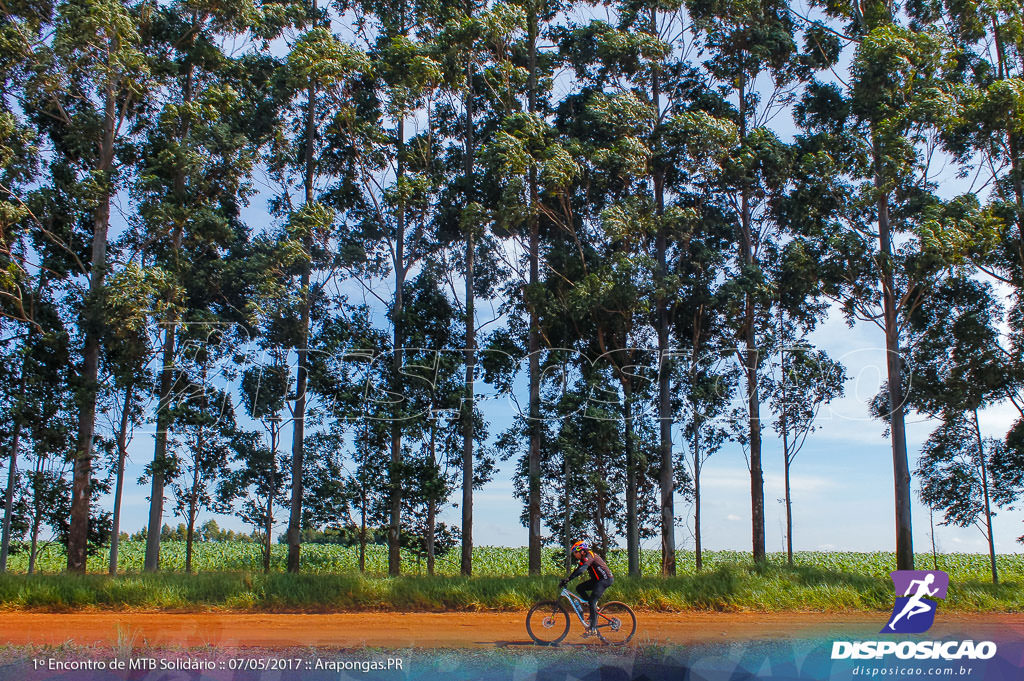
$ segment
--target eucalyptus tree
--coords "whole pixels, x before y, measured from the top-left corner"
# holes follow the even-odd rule
[[[541,521],[541,441],[543,430],[541,419],[540,389],[541,381],[540,368],[541,340],[540,317],[532,294],[540,285],[541,249],[541,182],[539,165],[536,161],[527,165],[527,220],[528,241],[527,252],[529,273],[527,286],[523,290],[523,302],[529,313],[527,348],[529,359],[529,447],[527,457],[527,488],[528,574],[539,575],[542,569],[541,560],[542,536]],[[529,0],[525,3],[527,37],[525,49],[528,73],[526,113],[535,121],[544,119],[550,110],[548,85],[555,62],[552,55],[542,55],[538,44],[544,25],[551,22],[558,9],[558,3],[539,0]],[[557,153],[557,148],[547,152],[549,159]]]
[[[25,395],[32,372],[39,366],[32,349],[66,335],[57,296],[52,286],[63,278],[70,258],[66,236],[47,229],[46,203],[39,174],[48,158],[44,147],[48,129],[33,118],[35,95],[32,90],[36,56],[51,49],[46,40],[55,23],[55,7],[47,3],[25,3],[0,7],[3,19],[0,29],[0,197],[0,332],[3,336],[5,395],[2,426],[7,479],[3,496],[3,519],[0,534],[0,571],[5,571],[13,534],[25,519],[16,512],[25,506],[16,499],[18,461],[26,440]],[[47,244],[63,250],[55,259]],[[37,310],[49,312],[36,321]],[[57,327],[47,328],[56,320]]]
[[[269,333],[263,335],[265,357],[244,369],[240,383],[241,402],[245,413],[260,424],[264,432],[239,430],[230,440],[231,459],[235,466],[222,478],[217,487],[217,508],[223,512],[232,511],[243,521],[253,525],[261,540],[264,573],[270,570],[272,540],[277,508],[284,504],[288,480],[288,458],[282,451],[283,428],[287,397],[293,386],[288,365],[288,348],[275,343],[275,327],[280,334],[280,325],[270,324]]]
[[[1022,429],[1019,425],[1007,435],[1004,446],[998,447],[992,458],[991,474],[996,481],[995,489],[997,493],[995,497],[997,502],[1008,508],[1015,508],[1024,493],[1024,439],[1021,434]],[[1016,540],[1024,545],[1024,534]]]
[[[586,89],[563,106],[565,134],[573,138],[586,164],[574,198],[581,221],[573,226],[576,240],[584,242],[565,301],[572,315],[585,320],[599,359],[610,364],[622,390],[622,407],[626,508],[626,539],[630,575],[640,574],[638,498],[639,478],[648,467],[638,455],[634,433],[634,391],[650,381],[649,376],[636,383],[636,367],[649,363],[649,353],[641,352],[650,342],[645,323],[655,288],[648,264],[651,237],[657,232],[654,200],[647,186],[649,164],[652,156],[650,136],[658,115],[643,90],[633,82],[640,69],[639,61],[665,56],[668,47],[645,32],[637,33],[596,20],[586,25],[568,28],[561,38],[561,51]]]
[[[30,512],[31,526],[29,532],[29,563],[34,569],[42,524],[49,526],[61,542],[66,544],[68,528],[67,515],[71,502],[71,487],[68,478],[69,468],[66,456],[74,447],[76,406],[74,392],[70,389],[72,373],[70,338],[57,316],[57,310],[50,304],[48,309],[40,308],[36,314],[47,330],[32,341],[30,370],[23,397],[28,408],[25,430],[29,465],[24,493]],[[97,496],[109,488],[103,479],[97,481],[91,494],[87,554],[92,555],[108,539],[110,514],[99,510]]]
[[[618,73],[627,77],[652,113],[652,121],[644,141],[650,153],[647,163],[647,183],[653,202],[651,257],[653,270],[651,322],[657,337],[658,359],[658,387],[657,410],[659,450],[657,470],[660,495],[662,575],[676,574],[674,494],[679,486],[689,486],[685,469],[676,470],[672,442],[673,409],[672,400],[675,355],[672,333],[680,299],[678,293],[686,284],[675,274],[679,266],[675,261],[687,248],[696,214],[695,197],[711,185],[737,135],[733,125],[723,114],[727,115],[724,103],[701,82],[689,60],[683,14],[683,1],[619,5],[617,29],[638,35],[635,44],[625,47],[619,43],[611,60],[618,63]],[[612,35],[599,39],[599,46]]]
[[[655,269],[655,327],[659,337],[658,406],[660,429],[659,485],[661,494],[662,542],[662,574],[675,573],[674,507],[672,497],[676,489],[696,491],[697,482],[684,468],[675,469],[676,458],[671,445],[671,427],[677,410],[670,399],[673,378],[688,373],[688,384],[696,391],[697,374],[704,371],[704,353],[721,339],[721,319],[711,308],[717,295],[716,280],[723,271],[723,255],[731,245],[722,210],[711,194],[729,152],[736,141],[736,127],[726,116],[725,104],[698,82],[690,65],[677,63],[665,68],[666,74],[655,84],[670,93],[655,129],[654,181],[657,224],[654,247]],[[692,476],[699,474],[701,426],[697,412],[713,412],[717,407],[693,400],[699,396],[713,397],[695,391],[690,395],[693,420]],[[675,368],[675,353],[668,345],[671,337],[680,346],[689,345],[690,360]],[[704,449],[709,456],[714,447]],[[696,520],[695,535],[700,533]],[[666,190],[672,193],[666,201]]]
[[[403,395],[402,368],[406,333],[403,313],[406,280],[410,272],[435,246],[428,226],[430,215],[419,206],[411,205],[410,194],[422,179],[409,173],[409,154],[424,150],[432,152],[433,144],[408,149],[407,121],[426,107],[426,118],[430,125],[430,110],[441,71],[426,42],[428,32],[422,19],[426,8],[404,0],[362,0],[354,5],[359,16],[358,35],[366,42],[373,76],[364,83],[373,94],[361,114],[357,137],[352,143],[357,186],[362,194],[358,202],[346,215],[355,225],[346,248],[352,258],[350,270],[363,284],[366,292],[388,309],[392,330],[390,393],[397,397]],[[400,540],[402,505],[402,399],[394,399],[389,419],[391,434],[388,485],[389,497],[388,571],[392,575],[400,574]],[[389,272],[394,278],[390,301],[377,294],[372,279],[386,277]]]
[[[809,435],[818,427],[815,422],[822,406],[843,395],[846,374],[841,364],[831,359],[824,351],[815,349],[803,339],[798,339],[793,324],[780,312],[775,372],[767,378],[766,394],[773,416],[772,427],[783,442],[784,483],[784,501],[786,509],[786,533],[787,563],[793,564],[791,477],[791,467]]]
[[[247,181],[262,123],[246,112],[248,102],[239,88],[239,60],[223,53],[221,40],[243,36],[260,18],[252,3],[197,6],[177,2],[158,9],[152,38],[158,51],[152,71],[163,87],[154,117],[142,147],[142,169],[134,190],[139,200],[140,233],[135,241],[151,255],[152,267],[164,276],[161,300],[154,316],[162,333],[153,462],[150,467],[151,482],[150,507],[144,568],[148,571],[158,570],[165,483],[173,464],[168,449],[176,392],[175,367],[182,345],[178,338],[181,324],[209,324],[212,300],[201,293],[221,288],[210,279],[218,273],[216,262],[238,236],[238,212],[248,191]]]
[[[5,570],[12,540],[16,506],[15,495],[18,486],[17,459],[22,455],[30,464],[22,491],[23,498],[32,497],[26,490],[35,489],[34,469],[49,469],[51,460],[66,454],[70,439],[70,422],[74,407],[74,394],[71,388],[71,338],[62,320],[60,305],[49,293],[38,288],[25,299],[25,306],[34,322],[25,332],[8,364],[9,370],[5,381],[8,405],[5,444],[11,451],[5,493],[3,537],[0,549],[0,570]],[[39,514],[31,504],[23,502],[30,510],[28,519],[32,526],[32,537],[37,534]]]
[[[26,116],[26,79],[32,73],[33,53],[52,24],[53,10],[47,3],[26,3],[0,8],[3,21],[0,54],[0,166],[0,329],[16,328],[18,321],[27,322],[31,320],[31,311],[26,309],[26,293],[32,290],[32,262],[28,238],[33,230],[29,227],[34,216],[26,201],[33,181],[37,176],[40,164],[38,138]]]
[[[652,321],[657,343],[659,450],[657,470],[660,490],[662,574],[675,574],[674,494],[676,485],[672,446],[670,322],[671,290],[667,280],[670,222],[666,217],[666,193],[672,191],[670,151],[665,141],[665,129],[680,102],[671,96],[679,82],[671,82],[681,66],[671,43],[678,37],[681,2],[653,4],[615,4],[615,26],[599,20],[571,31],[563,43],[581,83],[613,96],[608,117],[631,129],[612,132],[608,143],[618,155],[617,164],[636,175],[625,183],[635,185],[621,195],[634,197],[628,220],[639,226],[635,245],[641,269],[653,269],[643,296],[651,299],[642,308]],[[627,494],[628,536],[631,575],[639,571],[637,511],[634,487],[635,472],[628,472]],[[627,466],[633,469],[632,435],[627,429]]]
[[[57,532],[63,523],[66,527],[67,500],[70,495],[70,483],[68,479],[68,461],[63,457],[33,455],[26,471],[26,483],[22,498],[22,504],[25,510],[28,557],[26,569],[27,574],[36,574],[39,556],[58,538]],[[51,527],[55,532],[49,535],[44,534],[44,527]]]
[[[365,571],[366,546],[372,530],[385,522],[389,495],[386,486],[380,484],[380,472],[388,467],[387,449],[389,434],[386,406],[367,399],[370,385],[387,383],[387,369],[382,362],[375,361],[376,350],[387,345],[387,336],[373,325],[369,308],[344,305],[334,314],[325,316],[316,328],[315,349],[309,356],[309,383],[311,390],[322,397],[321,412],[327,427],[310,435],[310,446],[316,455],[305,460],[303,523],[339,526],[351,533],[359,547],[358,564],[360,572]]]
[[[921,479],[920,498],[931,507],[943,510],[944,518],[942,524],[963,527],[977,527],[985,538],[989,550],[990,566],[993,584],[998,584],[992,519],[995,514],[994,507],[1013,499],[1013,489],[1004,484],[1010,481],[1007,477],[993,474],[1004,454],[1005,443],[994,438],[982,438],[979,433],[979,426],[968,414],[954,413],[947,416],[924,444],[915,474]]]
[[[173,410],[175,432],[169,443],[174,455],[177,475],[170,485],[174,497],[176,514],[185,519],[185,572],[191,574],[196,525],[201,512],[212,509],[216,504],[212,486],[226,474],[232,453],[232,443],[238,434],[231,395],[216,383],[224,380],[223,369],[216,360],[230,350],[231,335],[226,334],[213,337],[204,334],[200,343],[191,344],[178,364],[178,398]]]
[[[839,51],[835,37],[820,27],[804,30],[806,50],[800,50],[798,21],[786,2],[745,3],[728,0],[687,0],[686,7],[693,22],[699,51],[709,57],[704,63],[706,73],[734,104],[730,116],[736,125],[738,142],[719,184],[734,214],[736,252],[731,280],[732,300],[729,306],[737,346],[736,356],[745,376],[746,443],[750,475],[752,552],[755,562],[764,560],[765,544],[760,377],[772,301],[772,286],[765,268],[772,261],[785,229],[772,210],[772,200],[788,183],[787,147],[770,127],[771,120],[791,101],[794,93],[816,68],[826,68],[836,61]]]
[[[109,419],[112,439],[104,439],[111,452],[111,469],[114,479],[113,508],[108,568],[109,574],[117,574],[120,537],[121,507],[123,497],[125,466],[134,429],[144,421],[146,404],[145,395],[154,388],[148,365],[153,356],[154,346],[149,321],[151,312],[159,309],[162,279],[158,270],[147,269],[132,262],[112,275],[109,279],[107,301],[111,315],[111,322],[106,329],[102,359],[104,373],[110,377],[109,383],[101,393],[101,410]]]
[[[17,537],[24,534],[24,525],[15,505],[15,489],[19,482],[18,467],[18,451],[11,446],[16,443],[13,436],[17,426],[14,419],[18,410],[10,408],[17,404],[16,393],[19,389],[18,373],[16,368],[18,355],[12,343],[9,341],[4,344],[4,352],[0,357],[0,393],[3,397],[2,421],[0,421],[0,444],[11,452],[7,459],[6,480],[3,489],[4,508],[0,541],[0,570],[5,571],[12,541]]]
[[[15,491],[19,481],[18,464],[26,415],[25,394],[30,369],[29,354],[31,334],[19,345],[9,340],[4,344],[9,351],[3,355],[0,383],[4,399],[2,441],[8,451],[6,483],[4,487],[3,517],[0,538],[0,572],[6,571],[12,540],[16,532],[16,526],[21,524],[17,515]]]
[[[336,209],[352,205],[344,190],[352,185],[352,146],[361,99],[357,86],[369,70],[369,57],[339,39],[330,32],[330,14],[313,4],[312,26],[296,39],[286,59],[285,69],[291,100],[280,108],[280,129],[273,145],[268,166],[281,188],[274,203],[280,216],[287,221],[286,233],[296,257],[292,267],[295,278],[293,344],[296,354],[296,381],[292,412],[292,480],[288,530],[288,572],[299,571],[303,495],[304,445],[310,397],[308,378],[311,335],[315,335],[313,311],[332,307],[324,294],[339,266]],[[340,148],[329,149],[332,139],[341,141]],[[324,187],[329,180],[333,187]]]
[[[81,232],[63,240],[65,244],[88,242],[89,257],[84,261],[75,258],[74,276],[85,283],[76,293],[81,303],[78,327],[82,334],[81,367],[76,381],[79,397],[78,441],[74,455],[73,495],[68,536],[68,570],[83,573],[89,536],[89,507],[102,329],[107,320],[103,299],[104,280],[108,267],[107,257],[112,199],[130,177],[130,169],[120,162],[129,133],[125,126],[137,115],[151,88],[152,79],[142,46],[150,24],[150,4],[102,0],[77,0],[59,5],[54,19],[52,40],[34,45],[34,71],[28,86],[29,109],[58,149],[66,151],[63,170],[91,216]]]
[[[905,430],[905,354],[907,320],[945,268],[949,222],[934,219],[945,212],[928,177],[929,151],[954,108],[947,71],[956,61],[949,58],[948,41],[937,28],[903,27],[893,6],[882,1],[866,3],[831,3],[825,9],[831,15],[846,22],[844,32],[857,42],[849,84],[815,84],[796,111],[811,146],[799,158],[801,192],[814,196],[801,211],[803,233],[819,243],[818,251],[836,267],[843,280],[841,297],[846,318],[870,321],[878,326],[885,338],[887,389],[885,415],[889,423],[893,460],[897,568],[913,568],[910,479]]]
[[[442,77],[440,84],[443,97],[438,107],[439,133],[447,140],[445,155],[453,173],[441,195],[436,227],[440,241],[453,251],[462,251],[458,263],[464,290],[460,302],[464,320],[465,392],[460,419],[463,441],[462,472],[462,550],[460,571],[467,575],[472,573],[472,519],[475,459],[474,444],[480,437],[475,431],[476,415],[475,376],[478,371],[478,327],[477,300],[495,297],[497,282],[504,279],[500,262],[502,247],[490,229],[500,217],[502,191],[486,177],[487,163],[481,164],[481,147],[521,105],[518,98],[528,79],[527,70],[513,60],[513,53],[524,32],[525,15],[516,4],[467,2],[438,5],[429,20],[439,29],[434,44]]]
[[[346,356],[343,361],[351,369],[360,372],[352,380],[338,386],[339,391],[349,392],[353,400],[345,404],[337,401],[329,412],[335,417],[328,428],[319,430],[308,437],[308,446],[315,455],[306,459],[304,521],[310,525],[322,524],[327,528],[336,527],[353,537],[357,547],[357,565],[360,572],[365,572],[367,543],[376,542],[379,528],[387,526],[390,498],[387,487],[381,484],[380,472],[389,466],[389,445],[390,431],[387,414],[375,409],[375,403],[365,400],[365,383],[386,380],[386,372],[367,355],[358,357]],[[311,377],[320,372],[314,356]],[[386,343],[387,337],[377,331],[380,336],[378,347]]]
[[[726,342],[729,334],[728,319],[724,313],[722,285],[733,235],[733,229],[726,210],[713,196],[689,193],[680,198],[679,205],[691,215],[677,243],[678,255],[673,261],[672,280],[678,283],[673,320],[673,333],[686,352],[674,368],[680,396],[672,406],[679,415],[684,439],[688,446],[684,468],[688,473],[694,507],[693,535],[696,570],[703,568],[703,521],[701,475],[706,461],[721,449],[727,438],[724,416],[738,386],[738,370],[730,362]]]
[[[572,221],[565,211],[569,186],[579,168],[550,119],[552,115],[553,76],[560,62],[557,51],[541,45],[542,38],[555,35],[560,29],[555,20],[570,6],[564,3],[530,0],[520,4],[525,16],[525,35],[521,28],[505,59],[522,68],[503,91],[506,97],[513,92],[526,102],[507,102],[493,112],[490,131],[480,149],[480,163],[493,220],[494,233],[517,244],[519,259],[503,261],[511,272],[503,289],[505,300],[502,310],[511,319],[506,329],[490,336],[490,345],[511,357],[528,356],[528,409],[517,414],[516,437],[525,439],[527,447],[523,452],[504,436],[506,454],[523,456],[522,479],[516,478],[517,494],[525,503],[523,524],[528,528],[528,569],[531,575],[541,573],[543,469],[544,408],[542,404],[542,365],[547,364],[541,344],[550,345],[550,340],[542,326],[545,305],[543,271],[547,235]],[[498,379],[506,393],[514,392],[513,377],[497,372],[489,380]],[[484,364],[497,355],[489,354]],[[505,117],[497,119],[504,109]]]
[[[994,0],[961,3],[945,1],[916,5],[910,9],[921,23],[943,23],[957,49],[961,51],[960,87],[955,91],[956,113],[944,131],[944,141],[960,162],[978,168],[971,188],[988,193],[989,202],[986,212],[990,222],[974,234],[959,232],[956,236],[974,242],[972,250],[988,274],[1020,290],[1024,276],[1024,141],[1024,107],[1021,103],[1021,90],[1024,77],[1024,40],[1021,36],[1024,9],[1017,3]]]
[[[461,3],[439,3],[437,7],[444,26],[437,45],[443,70],[442,84],[454,101],[461,98],[461,102],[448,104],[453,115],[461,104],[461,131],[449,133],[457,142],[461,174],[455,181],[461,188],[461,203],[456,218],[458,231],[454,239],[458,244],[464,242],[462,269],[464,284],[465,395],[459,417],[463,432],[462,521],[462,541],[459,572],[466,577],[472,573],[472,477],[476,355],[476,268],[477,244],[484,226],[484,209],[477,191],[475,172],[478,143],[476,137],[478,124],[476,108],[481,65],[478,46],[482,26],[476,14],[484,5],[478,0],[467,0]]]
[[[288,465],[287,457],[280,455],[281,435],[280,422],[272,414],[261,420],[266,432],[242,431],[232,441],[232,461],[235,467],[218,483],[216,509],[223,513],[232,513],[244,522],[253,526],[253,535],[261,543],[262,567],[265,574],[270,572],[272,539],[275,523],[276,509],[286,502],[286,489]]]
[[[445,294],[443,275],[438,265],[432,265],[425,268],[410,285],[406,311],[409,331],[405,373],[411,378],[408,395],[416,406],[417,417],[410,422],[410,440],[419,440],[419,454],[410,458],[410,474],[417,484],[408,486],[409,498],[423,508],[421,524],[422,552],[427,558],[427,573],[433,576],[436,548],[437,513],[444,507],[462,476],[464,447],[458,436],[462,425],[460,419],[451,417],[460,411],[463,394],[459,373],[461,363],[457,353],[448,351],[459,344],[456,308]]]
[[[592,400],[594,386],[603,384],[614,390],[615,379],[607,368],[603,371],[584,360],[586,365],[573,371],[576,378],[559,396],[553,407],[553,415],[557,414],[557,426],[545,441],[545,447],[550,449],[542,459],[547,479],[554,482],[543,500],[547,522],[566,550],[579,537],[588,537],[603,556],[616,545],[614,538],[616,529],[623,526],[624,512],[621,494],[625,486],[621,422],[614,405],[601,404]],[[567,568],[571,557],[567,551],[564,556]]]
[[[943,132],[945,146],[965,168],[975,168],[970,189],[985,201],[944,232],[948,241],[986,275],[1010,288],[1011,301],[1007,337],[1001,340],[1004,359],[1011,364],[1013,380],[1007,385],[1006,397],[1020,415],[1007,437],[1007,444],[1024,431],[1024,366],[1021,362],[1024,333],[1024,225],[1024,68],[1024,40],[1021,36],[1024,9],[1018,3],[987,0],[969,3],[944,2],[914,8],[922,21],[943,20],[954,43],[963,54],[959,86],[955,91],[956,113]]]
[[[366,570],[366,547],[372,536],[372,529],[376,527],[386,527],[389,519],[390,507],[390,496],[386,487],[380,485],[379,471],[386,469],[389,462],[390,442],[390,431],[388,419],[365,414],[352,434],[351,456],[344,463],[343,491],[345,504],[341,510],[348,526],[355,530],[358,546],[358,568],[361,573]]]
[[[990,287],[961,273],[950,277],[939,284],[911,315],[909,333],[911,340],[908,363],[913,375],[908,392],[908,403],[920,412],[942,421],[926,444],[916,472],[922,477],[921,497],[932,507],[946,510],[945,524],[970,525],[984,519],[979,525],[988,543],[993,583],[998,581],[992,523],[994,497],[1004,500],[1008,497],[1005,486],[996,493],[996,483],[1004,478],[991,473],[993,461],[1003,457],[1003,443],[984,438],[978,411],[1003,400],[1012,379],[1012,370],[1002,351],[998,326],[1001,316],[1001,308]]]
[[[695,568],[702,571],[704,550],[702,473],[709,458],[719,452],[730,437],[728,425],[728,407],[733,402],[739,383],[739,371],[723,352],[711,342],[714,337],[704,325],[714,323],[699,312],[691,324],[683,326],[693,332],[694,343],[685,363],[681,362],[677,369],[680,374],[678,384],[685,395],[685,406],[680,419],[684,437],[689,449],[680,468],[689,474],[678,483],[692,500],[694,509],[693,528]]]

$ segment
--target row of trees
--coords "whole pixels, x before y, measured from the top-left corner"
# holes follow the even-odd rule
[[[876,325],[886,345],[887,386],[871,405],[892,438],[897,565],[912,568],[911,479],[904,420],[910,408],[939,419],[920,461],[921,497],[959,524],[982,522],[992,550],[991,508],[1012,503],[1024,485],[1023,313],[1024,253],[1024,17],[1015,3],[859,0],[812,3],[810,16],[786,1],[680,0],[578,4],[537,0],[414,3],[405,0],[155,3],[148,0],[31,0],[2,6],[0,189],[2,339],[0,440],[7,467],[2,569],[12,537],[51,528],[66,539],[69,571],[83,571],[88,550],[111,537],[111,571],[115,571],[126,456],[134,431],[149,423],[154,429],[145,568],[157,571],[167,497],[185,522],[189,548],[202,513],[229,510],[260,530],[268,563],[278,513],[287,508],[288,570],[298,571],[303,532],[344,521],[364,546],[376,526],[386,525],[390,574],[399,574],[402,537],[419,536],[431,570],[441,511],[458,493],[462,573],[472,573],[473,492],[491,477],[497,456],[515,458],[532,573],[540,571],[541,545],[588,533],[605,550],[624,537],[630,574],[639,574],[641,539],[661,536],[663,574],[675,574],[676,495],[691,495],[700,567],[701,468],[729,439],[742,445],[750,471],[752,557],[765,558],[763,431],[770,425],[783,441],[788,540],[793,547],[788,473],[821,405],[842,394],[843,368],[807,339],[831,309]],[[491,434],[478,386],[515,395],[524,372],[528,396],[510,431]],[[1023,416],[1007,435],[986,441],[977,414],[994,403],[1012,404]],[[956,169],[958,196],[938,187],[943,165]],[[114,495],[110,512],[96,502],[107,490]]]

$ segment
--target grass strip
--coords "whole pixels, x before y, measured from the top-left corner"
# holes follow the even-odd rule
[[[212,572],[193,575],[175,573],[108,575],[0,575],[0,608],[57,612],[93,608],[104,610],[322,612],[374,610],[405,611],[510,611],[527,609],[536,601],[557,595],[557,577],[380,577],[351,574],[290,574],[282,573]],[[891,579],[819,568],[739,564],[720,565],[712,570],[670,578],[648,577],[633,579],[618,576],[606,599],[621,600],[639,609],[656,611],[723,610],[787,611],[886,610],[892,607],[894,596]],[[1020,612],[1024,606],[1024,581],[1019,577],[994,585],[979,579],[953,580],[942,609],[969,612]]]

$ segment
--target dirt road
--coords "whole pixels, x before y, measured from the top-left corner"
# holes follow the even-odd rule
[[[422,647],[468,648],[530,645],[524,626],[525,613],[345,613],[336,614],[108,613],[43,614],[9,611],[0,613],[0,644],[58,644],[68,642],[86,645],[131,646],[168,646],[235,648],[247,647],[278,648],[304,647],[351,648],[366,646],[389,648]],[[637,639],[639,644],[693,644],[719,641],[824,637],[876,637],[888,613],[639,613]],[[962,636],[980,640],[987,639],[1024,641],[1024,614],[961,615],[941,613],[927,637]],[[579,642],[580,626],[575,622],[566,642]]]

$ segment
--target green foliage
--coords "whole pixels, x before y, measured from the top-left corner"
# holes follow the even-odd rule
[[[366,54],[340,41],[326,28],[318,27],[303,34],[293,46],[287,57],[287,64],[299,87],[314,86],[329,89],[357,76],[370,75],[371,63]]]

